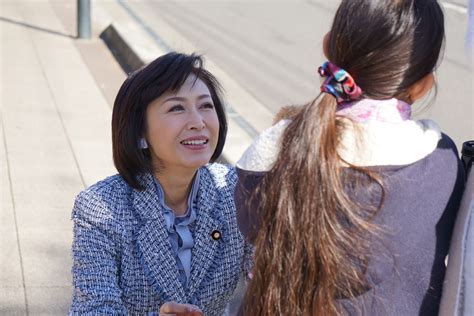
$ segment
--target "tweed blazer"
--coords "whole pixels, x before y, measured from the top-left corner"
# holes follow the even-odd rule
[[[180,282],[175,256],[172,252],[162,210],[151,174],[145,174],[139,177],[140,183],[144,185],[145,190],[139,191],[132,188],[118,175],[112,176],[93,185],[80,193],[76,199],[72,216],[74,222],[73,261],[72,269],[74,289],[70,314],[157,314],[163,302],[172,301],[195,304],[201,308],[205,315],[221,315],[237,284],[243,268],[244,248],[243,238],[237,227],[233,194],[236,182],[236,174],[233,168],[218,164],[210,164],[202,168],[197,198],[197,216],[193,227],[194,245],[192,250],[191,273],[188,285],[185,289]],[[211,236],[214,231],[220,232],[220,238],[216,239]]]

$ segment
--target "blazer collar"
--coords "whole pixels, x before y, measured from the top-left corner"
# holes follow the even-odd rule
[[[152,174],[144,174],[139,177],[139,181],[145,188],[143,191],[133,190],[132,197],[133,207],[139,219],[139,225],[136,238],[137,242],[137,251],[139,255],[150,283],[155,290],[164,294],[164,301],[175,301],[181,303],[185,303],[185,295],[184,290],[179,280],[179,276],[176,267],[176,259],[172,252],[166,225],[165,219],[162,213],[162,207],[156,191]]]
[[[147,220],[152,219],[156,220],[162,218],[161,209],[161,205],[156,190],[153,175],[149,173],[138,175],[138,181],[145,189],[141,191],[133,189],[133,206],[135,210],[138,214],[141,220]]]
[[[133,207],[140,219],[140,226],[137,233],[137,249],[143,263],[149,280],[156,290],[165,293],[165,299],[184,303],[194,294],[199,287],[213,259],[215,250],[219,241],[212,238],[212,232],[216,230],[222,233],[222,220],[215,211],[218,195],[215,182],[207,168],[202,168],[197,198],[196,218],[194,232],[194,246],[192,250],[191,273],[187,290],[183,289],[179,279],[175,256],[172,252],[162,208],[157,195],[152,173],[139,176],[139,181],[146,189],[142,191],[133,190]]]
[[[215,251],[220,240],[214,240],[211,234],[215,231],[219,231],[222,235],[223,224],[224,220],[220,217],[220,213],[216,211],[219,196],[216,183],[208,169],[202,167],[201,176],[201,181],[197,199],[198,203],[194,234],[194,246],[192,250],[191,269],[191,274],[187,291],[188,300],[191,298],[199,287],[207,272],[213,259]]]

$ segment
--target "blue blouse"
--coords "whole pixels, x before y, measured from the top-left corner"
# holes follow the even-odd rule
[[[191,251],[194,244],[193,231],[193,224],[196,218],[196,211],[197,195],[199,184],[199,179],[200,175],[198,170],[194,178],[190,194],[188,198],[188,208],[186,214],[182,216],[175,216],[174,212],[165,202],[163,190],[158,180],[154,177],[157,194],[164,210],[164,216],[172,250],[175,255],[181,283],[185,288],[190,277],[191,263]]]

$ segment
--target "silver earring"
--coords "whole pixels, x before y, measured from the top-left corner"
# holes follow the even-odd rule
[[[145,138],[140,138],[139,142],[139,146],[137,146],[141,149],[146,149],[148,148],[148,144]]]

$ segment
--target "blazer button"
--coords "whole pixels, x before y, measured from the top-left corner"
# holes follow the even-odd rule
[[[212,239],[217,241],[218,240],[221,238],[221,232],[217,230],[214,230],[211,234]]]

